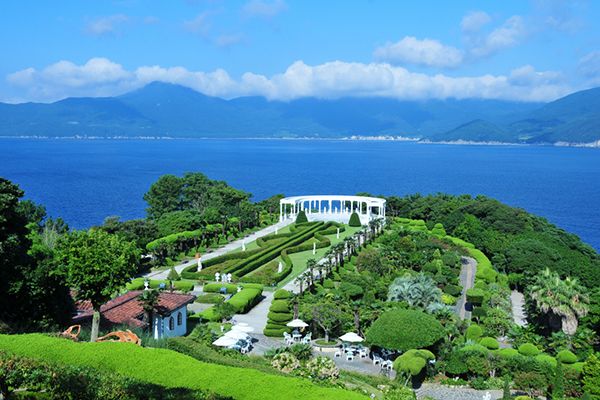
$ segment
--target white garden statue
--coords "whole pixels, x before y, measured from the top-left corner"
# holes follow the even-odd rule
[[[313,243],[313,247],[312,254],[315,255],[316,253],[316,242]]]
[[[280,273],[282,272],[283,268],[282,262],[280,260],[278,264],[278,268],[277,272]]]
[[[242,251],[246,251],[246,248],[245,239],[242,243]]]
[[[339,239],[340,237],[340,228],[338,227],[337,229],[336,238]]]
[[[215,281],[218,282],[220,281],[220,274],[221,273],[217,272],[215,274]]]
[[[201,257],[198,257],[197,262],[197,271],[202,271],[203,265],[202,267]]]

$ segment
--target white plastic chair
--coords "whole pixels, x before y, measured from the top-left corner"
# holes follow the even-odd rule
[[[378,356],[374,356],[373,359],[373,365],[381,364],[382,363],[382,359]]]
[[[346,356],[347,361],[351,361],[354,360],[354,356],[353,353],[348,353]]]
[[[343,352],[339,349],[335,351],[334,356],[335,357],[341,357],[342,353]]]

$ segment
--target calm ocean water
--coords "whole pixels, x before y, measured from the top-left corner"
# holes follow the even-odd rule
[[[61,140],[0,139],[0,175],[17,183],[25,190],[27,197],[46,206],[50,215],[61,216],[73,227],[82,228],[101,223],[106,216],[118,215],[125,219],[144,217],[145,204],[142,197],[152,183],[162,174],[181,174],[187,171],[200,171],[214,179],[224,180],[235,187],[251,192],[257,201],[279,192],[287,195],[308,194],[353,194],[359,192],[390,195],[397,194],[448,192],[454,194],[484,194],[545,217],[562,228],[577,234],[586,242],[600,250],[600,149],[521,146],[430,145],[402,142],[386,142],[270,140]]]

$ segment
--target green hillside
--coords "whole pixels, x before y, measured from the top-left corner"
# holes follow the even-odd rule
[[[342,389],[321,387],[303,379],[269,374],[256,370],[230,367],[202,362],[185,355],[170,350],[151,348],[144,348],[131,344],[106,342],[102,343],[77,343],[64,339],[55,338],[38,334],[26,335],[0,335],[0,349],[31,358],[68,365],[92,367],[170,388],[185,388],[208,391],[237,399],[260,400],[274,400],[300,398],[307,400],[343,399],[350,400],[367,399],[363,395]]]

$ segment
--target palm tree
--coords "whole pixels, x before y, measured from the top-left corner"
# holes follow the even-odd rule
[[[558,274],[547,268],[541,274],[536,277],[533,284],[530,289],[530,297],[534,302],[537,309],[543,313],[548,314],[549,322],[551,328],[556,328],[559,324],[563,332],[568,335],[572,335],[576,332],[578,324],[578,319],[586,315],[589,308],[589,297],[585,293],[585,289],[581,286],[576,278],[566,277],[563,281]]]
[[[149,332],[152,332],[152,318],[155,310],[159,302],[159,291],[155,289],[149,290],[144,290],[137,300],[141,303],[142,308],[144,312],[143,321],[147,326]]]
[[[317,261],[314,259],[308,259],[306,263],[308,275],[309,282],[309,286],[312,287],[314,284],[314,270],[316,266],[317,268]]]
[[[300,295],[304,294],[303,293],[303,285],[305,282],[305,278],[304,273],[302,273],[296,277],[294,281],[294,283],[298,285],[299,287]]]

